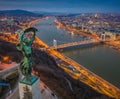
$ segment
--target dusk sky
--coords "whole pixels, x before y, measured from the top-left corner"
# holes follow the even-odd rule
[[[37,11],[54,12],[58,12],[75,13],[86,13],[97,12],[95,13],[102,12],[106,12],[104,13],[109,12],[107,13],[111,12],[112,14],[112,12],[116,13],[114,12],[120,13],[120,0],[0,0],[0,10],[6,10],[17,9],[21,9],[31,11]]]

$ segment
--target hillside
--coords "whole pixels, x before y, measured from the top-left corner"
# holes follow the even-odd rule
[[[43,16],[40,14],[38,14],[24,10],[4,10],[0,11],[0,16],[35,16],[33,17],[38,16]]]
[[[40,76],[40,78],[53,92],[57,94],[60,99],[113,99],[105,95],[103,95],[97,92],[88,86],[79,81],[72,78],[66,73],[61,69],[59,68],[53,58],[46,53],[46,52],[38,50],[39,49],[35,48],[33,50],[34,64],[33,68],[38,74],[36,75]],[[20,62],[21,58],[22,60],[22,56],[21,52],[17,51],[16,47],[15,45],[5,41],[1,40],[0,41],[0,55],[8,55],[12,61]],[[70,87],[71,84],[71,89]]]

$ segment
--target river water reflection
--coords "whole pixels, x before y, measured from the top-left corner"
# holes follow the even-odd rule
[[[103,78],[113,84],[119,88],[120,88],[120,53],[113,49],[112,49],[105,45],[98,45],[100,46],[96,46],[87,48],[78,49],[63,51],[62,53],[71,58],[82,65],[90,70]],[[40,39],[41,39],[49,45],[53,45],[53,39],[57,40],[58,45],[59,44],[71,42],[77,41],[81,41],[87,39],[89,39],[88,38],[81,35],[75,35],[69,32],[64,30],[57,27],[54,22],[55,18],[49,18],[48,20],[44,20],[35,24],[35,27],[40,31],[37,34]]]

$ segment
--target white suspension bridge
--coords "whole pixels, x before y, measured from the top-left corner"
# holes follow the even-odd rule
[[[67,43],[53,39],[53,46],[52,46],[49,48],[56,49],[62,49],[71,47],[76,46],[80,46],[94,44],[92,45],[100,43],[102,41],[93,39],[82,41],[75,42],[77,41],[73,42]],[[63,44],[58,45],[57,43],[59,42]]]

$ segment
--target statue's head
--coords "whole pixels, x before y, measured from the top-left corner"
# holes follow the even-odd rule
[[[26,45],[29,45],[30,39],[28,38],[24,38],[23,41]]]

